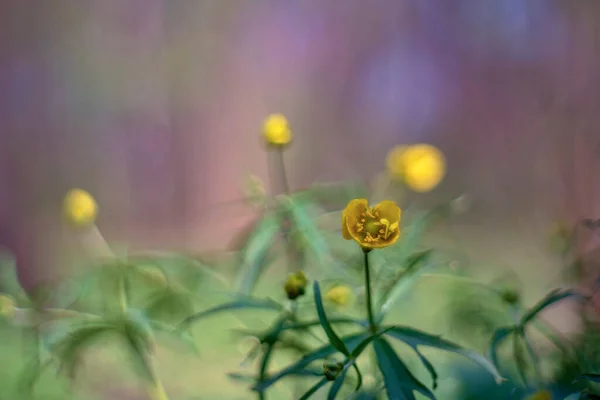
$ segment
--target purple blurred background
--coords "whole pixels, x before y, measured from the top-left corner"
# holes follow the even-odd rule
[[[302,188],[317,180],[367,179],[383,169],[386,151],[396,144],[426,141],[438,145],[448,156],[449,176],[436,191],[421,197],[427,203],[466,193],[472,196],[473,208],[462,223],[486,232],[503,232],[504,237],[526,246],[514,237],[524,227],[537,234],[555,220],[595,216],[600,210],[596,197],[600,143],[600,0],[385,0],[307,1],[5,0],[0,3],[0,241],[18,255],[21,269],[41,273],[71,260],[76,251],[61,225],[60,202],[67,189],[78,186],[92,192],[100,204],[99,227],[109,241],[136,246],[199,250],[222,247],[252,216],[252,210],[241,207],[215,208],[215,204],[242,198],[240,186],[247,171],[267,179],[267,159],[258,137],[264,116],[275,111],[288,115],[297,137],[286,156],[291,189]]]

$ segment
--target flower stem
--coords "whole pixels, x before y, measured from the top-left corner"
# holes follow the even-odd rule
[[[375,333],[377,330],[373,313],[372,304],[371,286],[370,277],[369,259],[368,254],[370,250],[363,250],[364,252],[365,281],[367,310],[368,316],[369,326],[372,333]]]

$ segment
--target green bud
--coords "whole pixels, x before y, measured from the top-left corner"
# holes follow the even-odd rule
[[[501,295],[502,300],[506,303],[510,305],[514,305],[518,303],[519,303],[520,297],[519,293],[515,290],[511,289],[504,289]]]
[[[294,300],[301,296],[305,294],[306,284],[307,286],[307,281],[306,277],[302,271],[298,271],[298,272],[291,274],[285,282],[284,289],[287,295],[288,299]]]
[[[344,365],[343,363],[339,362],[333,363],[328,362],[324,363],[323,368],[324,375],[328,381],[335,381],[342,371],[343,371]]]

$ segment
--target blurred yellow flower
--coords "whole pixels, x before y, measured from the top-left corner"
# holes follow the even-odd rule
[[[552,393],[546,390],[540,390],[542,391],[538,391],[531,395],[526,398],[526,400],[552,400]]]
[[[76,226],[89,226],[94,223],[98,212],[98,207],[96,201],[87,191],[80,189],[71,189],[64,198],[63,209],[66,220],[70,223]]]
[[[276,146],[286,146],[292,139],[293,135],[287,119],[283,114],[271,114],[266,119],[264,123],[263,134],[266,141],[269,145]]]
[[[336,285],[329,290],[326,294],[326,299],[340,306],[345,306],[349,303],[351,298],[352,292],[351,288],[345,285]]]
[[[386,161],[388,172],[394,177],[403,181],[408,187],[417,192],[426,192],[431,190],[439,184],[445,175],[446,163],[443,153],[435,147],[427,144],[418,144],[409,146],[398,146],[392,149],[388,154]]]
[[[290,274],[284,285],[284,289],[287,295],[288,299],[293,300],[305,294],[305,289],[308,283],[306,277],[302,271],[298,271],[298,272]]]
[[[14,317],[16,313],[16,306],[14,300],[10,297],[6,295],[2,294],[0,294],[0,316],[2,316],[10,319]]]
[[[354,199],[349,202],[342,214],[342,234],[345,239],[350,240],[354,240],[365,250],[386,247],[395,243],[400,235],[399,225],[401,214],[401,210],[393,201],[385,200],[373,207],[369,207],[367,199]]]

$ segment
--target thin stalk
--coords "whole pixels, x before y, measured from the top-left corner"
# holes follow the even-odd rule
[[[372,305],[371,284],[370,277],[369,258],[368,256],[369,250],[363,250],[364,252],[365,281],[366,293],[367,312],[368,316],[369,326],[370,331],[374,334],[377,332],[377,328],[373,312]]]

